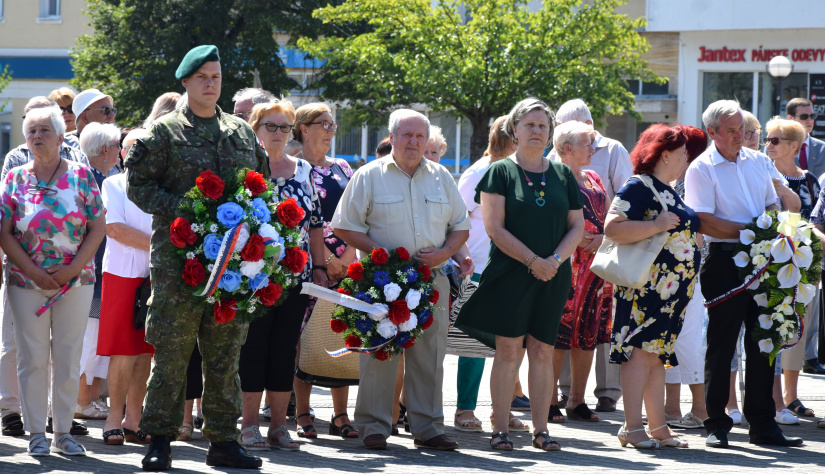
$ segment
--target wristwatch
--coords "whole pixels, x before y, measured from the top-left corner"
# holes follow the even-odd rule
[[[557,263],[562,263],[562,258],[556,253],[555,252],[552,256],[559,262]]]

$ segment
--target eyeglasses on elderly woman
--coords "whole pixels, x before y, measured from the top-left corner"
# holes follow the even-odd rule
[[[283,133],[288,133],[295,127],[291,124],[277,124],[270,122],[266,122],[259,125],[264,127],[269,132],[275,132],[279,130]]]
[[[775,146],[779,144],[781,140],[792,141],[794,140],[780,137],[769,137],[765,139],[764,144],[765,145],[771,144]]]

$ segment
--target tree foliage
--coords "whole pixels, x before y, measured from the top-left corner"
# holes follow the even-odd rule
[[[351,0],[342,4],[316,10],[315,16],[328,24],[344,27],[349,24],[367,23],[373,31],[355,35],[328,36],[317,40],[308,38],[298,40],[298,47],[326,62],[319,83],[325,99],[338,102],[349,101],[349,107],[364,121],[395,107],[422,104],[434,112],[454,110],[472,124],[471,157],[477,159],[486,146],[490,120],[507,112],[515,103],[529,96],[539,97],[554,108],[575,97],[587,101],[595,120],[624,110],[639,118],[633,109],[634,95],[625,89],[625,78],[658,80],[641,56],[650,46],[636,31],[645,25],[643,19],[634,20],[613,12],[624,0],[546,0],[538,10],[531,11],[523,0],[441,0],[409,0],[401,6],[393,0]]]
[[[193,47],[203,44],[214,44],[220,49],[223,76],[222,95],[219,104],[224,110],[232,108],[231,97],[240,88],[253,86],[254,73],[257,69],[263,87],[275,93],[298,87],[287,77],[274,36],[275,30],[310,37],[324,32],[321,22],[310,15],[320,0],[298,2],[273,0],[86,0],[93,33],[79,38],[78,45],[71,53],[75,76],[71,84],[79,89],[96,87],[113,96],[119,110],[118,122],[125,125],[136,125],[148,115],[155,99],[163,93],[170,91],[183,92],[183,86],[174,77],[174,73],[186,52]]]
[[[9,68],[7,63],[0,72],[0,91],[1,93],[12,79],[11,75],[8,70]],[[4,101],[6,102],[0,103],[0,112],[2,112],[8,102],[9,101]]]

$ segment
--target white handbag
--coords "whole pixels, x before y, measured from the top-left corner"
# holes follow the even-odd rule
[[[643,240],[627,244],[617,244],[605,236],[595,256],[590,268],[593,273],[605,280],[617,285],[630,288],[642,288],[650,281],[651,267],[669,238],[669,232],[662,232]],[[646,180],[636,176],[652,190],[655,200],[661,204],[665,213],[668,209],[666,203],[659,199],[658,193],[652,185]]]

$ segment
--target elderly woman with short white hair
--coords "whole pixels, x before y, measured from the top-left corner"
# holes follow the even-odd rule
[[[424,157],[429,160],[438,163],[443,155],[446,153],[447,147],[447,143],[440,127],[433,125],[430,126],[429,140],[424,152]]]
[[[49,456],[50,448],[45,435],[48,407],[48,394],[51,387],[55,434],[51,449],[69,455],[85,455],[85,448],[69,434],[76,401],[85,323],[93,295],[94,267],[92,260],[105,232],[105,215],[98,187],[89,168],[60,158],[59,150],[66,129],[58,107],[32,109],[23,121],[23,131],[27,146],[34,158],[32,162],[11,170],[4,180],[0,194],[0,243],[9,260],[8,295],[14,319],[15,338],[18,346],[18,372],[25,429],[31,433],[28,452],[32,456]],[[50,388],[49,359],[54,362]]]

